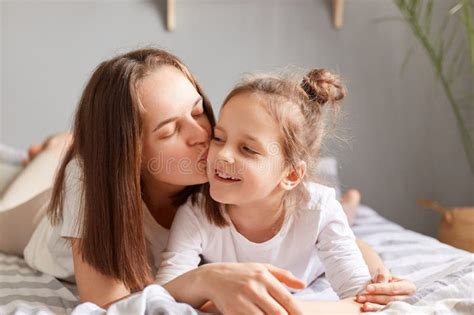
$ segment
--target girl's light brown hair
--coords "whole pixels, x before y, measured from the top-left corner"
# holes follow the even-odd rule
[[[326,115],[329,109],[336,115],[339,110],[341,102],[346,95],[346,89],[337,75],[331,73],[325,69],[315,69],[308,72],[303,78],[290,75],[273,76],[269,75],[255,75],[244,78],[228,95],[224,101],[223,108],[232,97],[242,93],[254,93],[261,97],[263,105],[272,118],[280,125],[282,153],[289,167],[295,169],[300,162],[305,162],[307,166],[304,181],[313,181],[317,179],[316,167],[320,153],[322,141],[326,132]],[[211,199],[209,192],[209,183],[204,190],[203,207],[209,221],[219,226],[224,226],[228,224],[223,213],[223,207]],[[285,195],[284,202],[285,209],[296,207],[310,199],[309,193],[303,183]]]
[[[79,212],[82,223],[79,227],[80,235],[80,247],[83,260],[103,274],[122,281],[131,290],[141,289],[153,281],[147,258],[143,222],[141,175],[142,110],[136,86],[148,75],[162,66],[174,67],[183,73],[195,87],[203,99],[204,110],[212,126],[215,122],[211,106],[208,99],[195,79],[183,63],[175,56],[163,50],[149,48],[133,51],[103,62],[96,68],[84,90],[76,112],[73,130],[73,140],[58,171],[49,205],[48,214],[53,224],[62,222],[65,190],[65,169],[71,159],[76,158],[81,165],[82,173],[82,203]],[[201,184],[187,188],[176,196],[176,205],[180,204],[200,189]]]

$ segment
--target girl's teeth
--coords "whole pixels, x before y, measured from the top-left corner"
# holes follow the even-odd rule
[[[220,177],[224,179],[239,180],[237,179],[232,177],[225,174],[221,173],[218,171],[216,171],[216,174]]]

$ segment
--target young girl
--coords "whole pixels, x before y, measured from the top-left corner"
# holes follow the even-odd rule
[[[369,271],[358,248],[342,208],[336,199],[334,189],[316,183],[314,172],[325,130],[324,115],[328,106],[337,111],[339,102],[345,97],[345,89],[337,77],[324,70],[311,70],[301,81],[289,78],[268,76],[255,77],[245,80],[230,92],[224,103],[208,153],[207,171],[209,179],[208,194],[189,201],[179,209],[172,226],[167,248],[162,255],[162,262],[156,279],[158,283],[163,284],[198,266],[202,259],[203,263],[223,262],[251,262],[268,263],[289,270],[299,278],[309,283],[324,272],[339,298],[353,297],[363,289],[370,281]]]

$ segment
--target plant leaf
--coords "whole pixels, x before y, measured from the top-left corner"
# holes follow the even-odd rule
[[[426,7],[425,11],[424,22],[424,29],[425,33],[429,35],[431,31],[431,24],[433,8],[434,0],[429,0]]]

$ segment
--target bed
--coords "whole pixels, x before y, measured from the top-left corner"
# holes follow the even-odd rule
[[[474,255],[444,244],[434,239],[406,229],[384,218],[371,208],[360,205],[353,228],[355,235],[370,245],[379,253],[395,275],[411,279],[418,287],[417,293],[405,300],[391,303],[381,312],[387,314],[403,314],[407,313],[428,314],[474,314]],[[21,258],[0,253],[0,314],[79,314],[92,312],[100,315],[103,311],[90,303],[79,305],[76,286],[30,269]],[[174,314],[193,313],[190,309],[173,302],[156,286],[152,286],[147,291],[117,305],[110,313],[143,313],[164,314]],[[296,294],[303,299],[336,299],[335,295],[323,275],[303,291]],[[155,307],[148,303],[151,296],[161,295],[162,299],[155,300]]]

